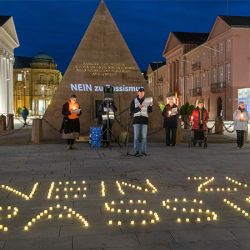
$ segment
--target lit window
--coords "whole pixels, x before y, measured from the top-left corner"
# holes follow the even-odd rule
[[[17,79],[18,81],[22,81],[23,79],[23,75],[21,74],[17,74]]]
[[[227,41],[227,52],[230,52],[231,50],[231,40],[229,38]]]

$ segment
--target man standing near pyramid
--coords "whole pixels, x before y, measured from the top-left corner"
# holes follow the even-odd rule
[[[134,140],[134,156],[147,156],[147,141],[148,121],[149,113],[153,112],[152,111],[153,99],[151,98],[145,98],[145,91],[143,87],[140,87],[137,93],[137,97],[131,102],[130,107],[131,114],[133,115]],[[139,143],[139,137],[141,133],[141,143]]]

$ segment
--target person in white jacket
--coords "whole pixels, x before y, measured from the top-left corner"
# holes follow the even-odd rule
[[[234,125],[234,129],[236,130],[237,136],[237,144],[238,148],[242,148],[244,144],[244,132],[248,130],[249,114],[245,106],[244,102],[240,102],[239,105],[238,109],[236,110],[235,111],[233,115]]]

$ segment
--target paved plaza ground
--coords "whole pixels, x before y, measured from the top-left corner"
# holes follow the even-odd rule
[[[186,144],[180,144],[173,148],[164,147],[163,144],[149,144],[149,156],[140,158],[123,156],[126,150],[115,146],[111,149],[92,149],[87,144],[79,143],[76,150],[67,151],[65,144],[0,146],[0,208],[0,224],[8,228],[7,233],[0,229],[0,249],[104,249],[114,250],[147,249],[181,249],[185,250],[202,249],[250,249],[250,216],[250,204],[244,200],[250,195],[249,189],[250,185],[250,146],[238,151],[234,144],[209,144],[209,149],[195,148],[188,148]],[[11,191],[6,189],[6,185],[28,196],[36,182],[40,183],[33,193],[32,199],[27,200]],[[201,192],[197,192],[198,185],[208,180],[212,181],[206,185],[202,186]],[[50,199],[47,198],[49,189],[52,190]],[[235,204],[228,204],[222,200],[226,199]],[[197,180],[186,178],[197,176]],[[153,186],[147,185],[147,178]],[[229,187],[231,191],[221,191]],[[52,181],[55,187],[50,189]],[[14,214],[15,206],[19,210]],[[7,218],[8,214],[12,214],[12,218]],[[224,177],[232,177],[231,181]],[[29,231],[23,230],[25,225]],[[185,222],[188,217],[191,222]],[[132,220],[136,225],[130,225]],[[58,218],[60,213],[63,218]],[[235,187],[238,191],[232,191]],[[75,199],[74,194],[79,195]],[[36,218],[42,212],[41,217]],[[60,198],[56,199],[57,194]]]

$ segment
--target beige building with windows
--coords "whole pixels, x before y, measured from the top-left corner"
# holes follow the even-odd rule
[[[149,64],[147,71],[147,79],[149,88],[151,91],[153,95],[153,98],[159,101],[164,101],[165,98],[167,94],[169,88],[169,84],[167,80],[167,67],[165,62],[153,62]]]
[[[30,114],[34,115],[38,115],[42,116],[47,108],[50,102],[52,97],[57,89],[62,77],[62,73],[58,70],[53,58],[44,53],[40,53],[33,58],[18,56],[15,58],[14,69],[14,109],[17,114],[18,109],[22,108],[25,106],[31,111]]]
[[[186,94],[185,90],[186,80],[185,76],[186,72],[186,63],[185,54],[194,49],[206,41],[208,37],[208,33],[179,32],[171,32],[168,38],[163,54],[167,61],[166,68],[167,66],[167,80],[169,83],[169,88],[167,96],[172,96],[177,94],[182,104],[186,102]]]
[[[206,35],[206,33],[182,33],[187,40],[190,34],[196,34],[189,37],[198,36],[193,41],[194,46],[189,49],[185,50],[183,45],[175,35],[174,32],[170,34],[164,53],[168,61],[168,67],[170,75],[170,85],[177,89],[183,97],[182,103],[188,101],[193,105],[198,98],[203,98],[212,119],[222,114],[226,119],[231,120],[234,109],[237,107],[239,100],[244,100],[250,109],[250,17],[238,16],[218,16],[210,33]]]

